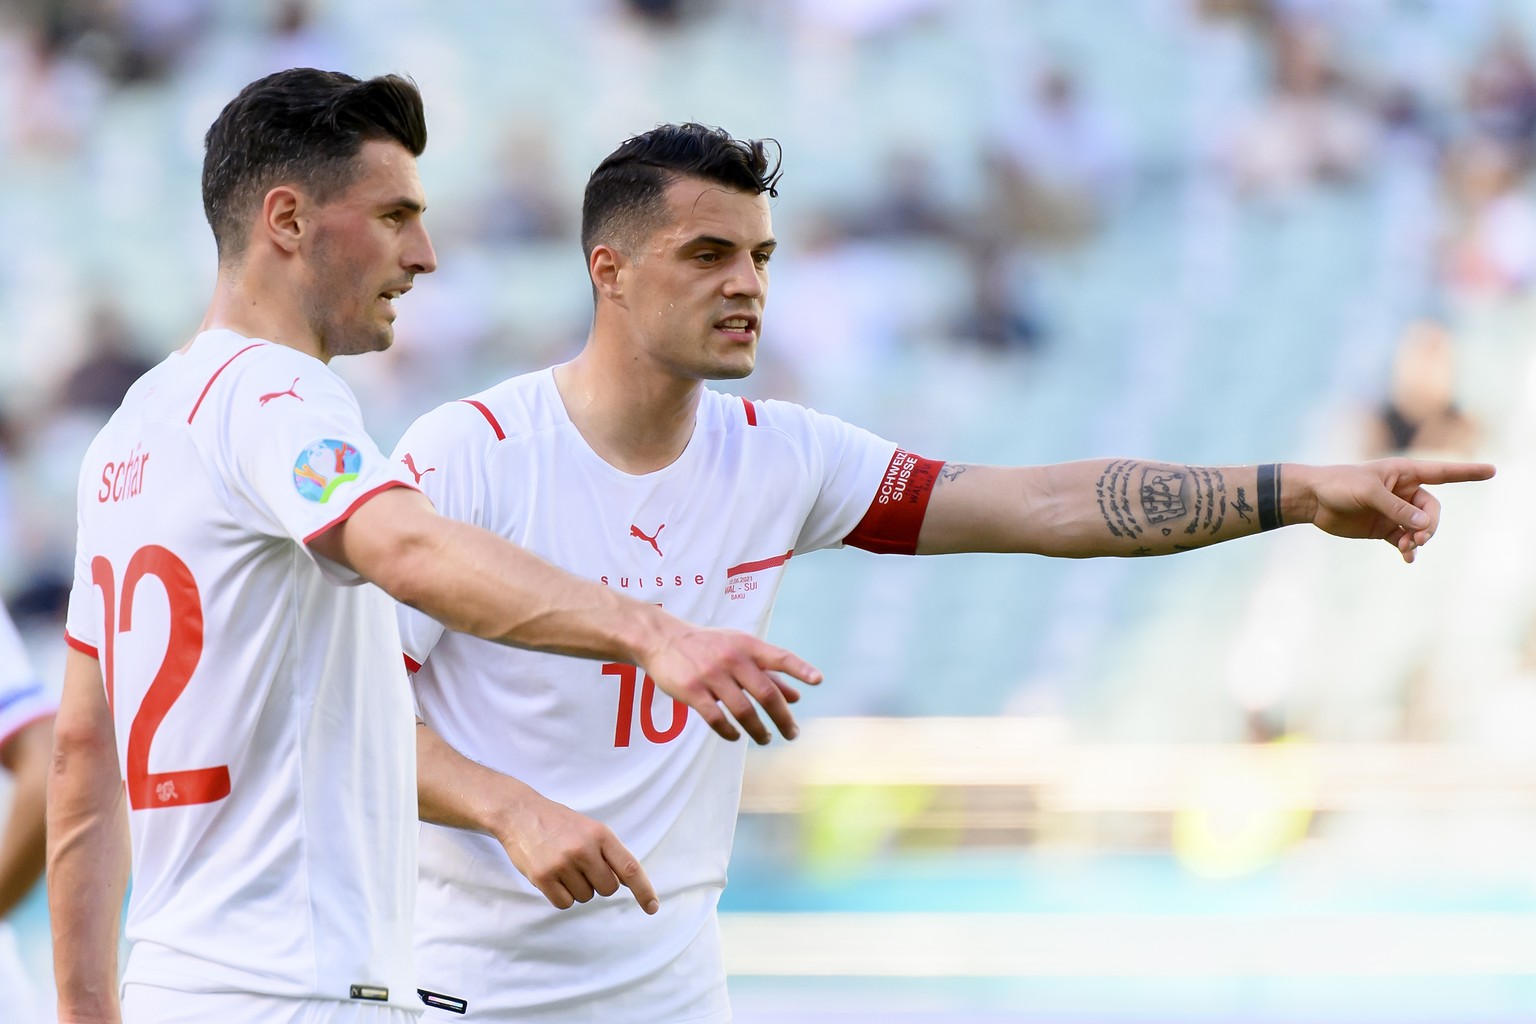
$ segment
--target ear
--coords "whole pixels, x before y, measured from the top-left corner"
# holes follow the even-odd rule
[[[264,198],[261,211],[261,219],[258,225],[258,237],[263,237],[287,253],[293,253],[298,250],[306,228],[306,198],[292,186],[277,186],[270,190]]]
[[[623,287],[628,261],[624,255],[611,246],[600,244],[594,247],[589,257],[589,274],[598,297],[614,301],[621,301],[623,297]]]

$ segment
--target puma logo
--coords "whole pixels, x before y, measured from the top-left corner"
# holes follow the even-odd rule
[[[421,481],[425,474],[435,471],[436,467],[429,467],[423,470],[418,471],[415,464],[411,453],[407,453],[401,460],[406,467],[413,475],[415,483],[420,484]]]
[[[664,556],[657,543],[657,539],[661,531],[666,526],[663,522],[657,529],[654,535],[647,535],[636,525],[631,525],[630,536],[635,538],[644,540],[654,549],[659,557]]]
[[[286,396],[290,396],[295,398],[302,402],[302,397],[297,394],[295,389],[299,378],[296,377],[289,389],[262,395],[259,399],[259,404],[263,407],[273,400],[280,397]]]

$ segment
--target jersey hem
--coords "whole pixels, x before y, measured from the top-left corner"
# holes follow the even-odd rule
[[[98,648],[74,637],[66,629],[65,634],[65,639],[67,646],[96,660],[99,660],[99,653]]]

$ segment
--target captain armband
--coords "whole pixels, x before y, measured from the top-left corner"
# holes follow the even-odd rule
[[[876,553],[915,554],[925,513],[944,462],[923,458],[898,448],[887,467],[871,505],[862,520],[844,540],[846,545]]]

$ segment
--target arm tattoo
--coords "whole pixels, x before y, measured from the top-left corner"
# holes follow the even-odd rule
[[[941,485],[945,483],[953,482],[960,476],[966,472],[969,466],[965,464],[951,463],[947,463],[940,469],[938,484]]]
[[[1252,523],[1249,513],[1253,512],[1254,508],[1247,502],[1244,488],[1239,486],[1236,490],[1236,498],[1232,506],[1233,509],[1244,522]]]
[[[1140,541],[1153,526],[1165,537],[1171,537],[1178,528],[1188,537],[1201,532],[1214,537],[1222,530],[1229,505],[1224,475],[1219,469],[1188,466],[1149,465],[1131,460],[1115,460],[1106,465],[1096,485],[1097,504],[1107,530],[1114,537]],[[1230,507],[1246,520],[1251,509],[1241,488]],[[1142,555],[1155,553],[1142,543],[1131,554]],[[1174,544],[1174,550],[1189,550],[1198,545]]]
[[[1144,533],[1144,528],[1137,520],[1132,510],[1130,496],[1130,482],[1133,472],[1142,464],[1129,460],[1117,460],[1107,464],[1096,485],[1096,494],[1101,515],[1107,528],[1112,536],[1135,538]]]

